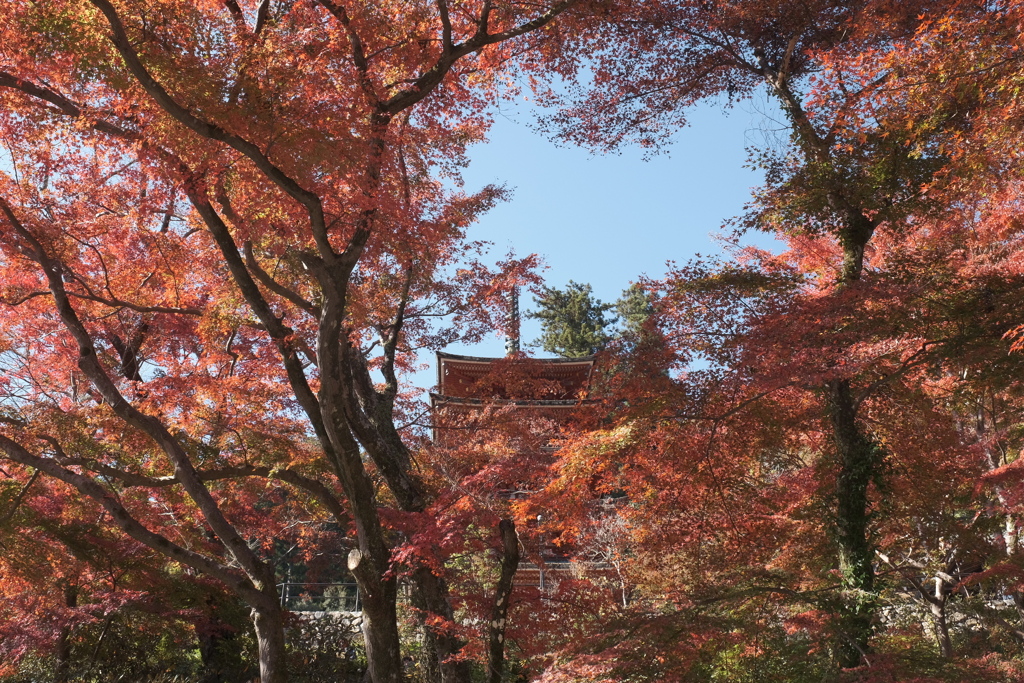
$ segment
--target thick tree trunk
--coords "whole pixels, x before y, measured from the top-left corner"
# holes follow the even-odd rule
[[[877,447],[862,431],[856,420],[856,404],[853,398],[849,381],[843,379],[830,382],[827,387],[828,414],[838,458],[839,469],[836,481],[836,528],[839,551],[839,565],[846,593],[841,623],[844,638],[840,646],[840,663],[845,667],[857,666],[868,651],[876,608],[874,580],[873,551],[868,532],[869,510],[868,489],[876,472]]]
[[[348,559],[348,568],[355,578],[360,588],[362,607],[362,627],[370,680],[374,683],[400,683],[403,677],[402,671],[396,607],[397,587],[394,578],[384,578],[384,572],[378,569],[374,560],[359,550],[351,550]]]
[[[283,614],[275,596],[270,604],[264,605],[259,608],[253,607],[251,613],[257,639],[260,676],[260,683],[287,683],[288,678],[283,620]]]
[[[520,557],[518,536],[512,519],[502,519],[498,525],[502,541],[502,554],[499,580],[495,590],[495,600],[489,625],[488,683],[501,683],[505,667],[505,634],[510,598],[512,592],[514,577],[518,567]]]
[[[60,628],[54,653],[56,661],[56,666],[53,680],[57,683],[67,683],[69,677],[70,661],[70,628],[66,626]]]
[[[837,517],[835,530],[839,547],[839,565],[847,594],[841,616],[842,639],[838,658],[844,667],[858,666],[868,652],[877,604],[874,588],[873,551],[868,534],[868,487],[876,471],[877,447],[856,422],[857,406],[853,399],[849,378],[840,378],[830,382],[824,387],[827,397],[827,410],[839,461],[836,488]],[[839,220],[839,228],[835,234],[843,251],[836,291],[840,292],[860,279],[864,266],[865,249],[878,225],[848,186],[848,179],[841,173],[830,173],[819,180],[834,218]],[[764,53],[755,53],[759,61],[760,74],[774,92],[790,119],[793,136],[808,161],[823,170],[834,167],[834,154],[830,140],[818,132],[791,85],[785,64],[778,70],[772,69]]]
[[[371,600],[367,601],[364,596],[362,619],[362,626],[370,679],[374,683],[400,683],[403,679],[397,629],[397,619],[390,614],[386,601]]]
[[[434,627],[424,620],[423,627],[427,657],[425,661],[425,680],[431,683],[468,683],[471,678],[469,663],[455,658],[465,644],[461,639],[450,634],[447,629]],[[448,596],[447,586],[443,579],[437,576],[428,567],[420,566],[413,574],[414,604],[425,616],[434,616],[448,622],[454,621],[454,615]]]
[[[353,409],[351,420],[353,430],[380,471],[403,511],[417,513],[425,511],[426,502],[419,482],[412,473],[410,454],[394,425],[392,406],[378,399],[371,419],[360,419]],[[469,683],[471,676],[469,663],[457,657],[466,643],[446,627],[436,628],[424,622],[425,647],[428,651],[426,680],[444,683]],[[439,617],[442,622],[454,622],[454,616],[446,581],[425,564],[412,571],[413,605],[426,616]],[[351,368],[357,386],[363,386],[366,396],[371,396],[369,389],[372,385],[365,364]]]
[[[1018,552],[1019,536],[1016,516],[1011,514],[1005,514],[1004,526],[1002,534],[1007,558],[1014,558]],[[1024,627],[1024,593],[1019,590],[1013,590],[1011,594],[1019,623]],[[1000,486],[995,489],[1000,502],[1006,506],[1006,498]],[[990,457],[990,463],[993,470],[997,467],[998,463],[995,459]]]
[[[877,597],[875,593],[874,549],[870,541],[868,527],[870,514],[869,485],[877,473],[878,447],[863,431],[857,420],[858,403],[854,398],[849,378],[840,378],[826,384],[827,410],[838,461],[835,496],[836,508],[836,532],[839,549],[839,565],[845,592],[840,620],[842,635],[837,658],[843,667],[859,666],[869,652],[877,608]],[[874,224],[855,206],[849,205],[837,191],[831,200],[837,213],[846,217],[845,226],[838,236],[843,249],[843,260],[838,292],[860,279],[863,268],[864,250],[874,231]]]

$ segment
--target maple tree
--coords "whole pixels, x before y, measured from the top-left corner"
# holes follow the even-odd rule
[[[580,102],[552,118],[571,140],[607,148],[629,141],[655,145],[684,121],[686,108],[707,97],[744,98],[762,87],[783,111],[791,142],[783,151],[759,155],[768,179],[743,224],[785,235],[832,238],[837,255],[817,270],[837,306],[852,304],[865,268],[865,253],[878,230],[894,230],[929,213],[929,198],[923,190],[941,167],[942,157],[909,143],[905,130],[862,116],[887,80],[860,78],[857,61],[873,51],[885,52],[909,37],[934,13],[956,2],[891,3],[869,2],[813,2],[794,7],[788,3],[651,2],[613,12],[590,49],[597,54],[593,86],[581,86]],[[836,368],[818,373],[821,408],[828,421],[836,459],[832,505],[838,564],[848,589],[843,660],[852,667],[866,654],[876,614],[874,555],[869,524],[871,487],[885,456],[883,446],[864,424],[862,388],[855,377]],[[832,328],[813,326],[840,348],[852,334],[839,311]]]
[[[1006,297],[1017,289],[1017,172],[1020,3],[783,3],[652,2],[611,8],[583,51],[595,56],[593,79],[576,86],[577,102],[548,121],[573,141],[606,149],[632,140],[655,146],[683,122],[687,107],[713,95],[731,103],[763,88],[785,114],[791,145],[754,154],[768,177],[740,226],[770,231],[786,245],[783,255],[740,251],[736,262],[685,267],[649,287],[662,293],[656,316],[661,343],[621,362],[627,372],[655,367],[658,373],[609,379],[613,401],[604,409],[612,424],[594,423],[565,454],[570,476],[552,489],[561,496],[569,485],[579,490],[580,512],[564,507],[570,526],[582,527],[595,486],[627,490],[637,515],[624,511],[638,546],[655,538],[670,562],[648,564],[655,594],[668,596],[677,626],[662,621],[649,635],[676,628],[706,645],[665,661],[659,675],[690,675],[723,648],[734,624],[714,624],[708,604],[752,605],[755,595],[772,606],[756,623],[741,617],[748,647],[775,632],[780,647],[793,647],[795,632],[827,645],[841,667],[869,664],[880,680],[904,675],[886,652],[899,628],[889,620],[897,586],[913,591],[924,608],[938,652],[948,659],[957,653],[946,612],[952,605],[1006,635],[1015,629],[985,602],[996,584],[1015,593],[1016,561],[1018,528],[1006,482],[1016,482],[1016,459],[1015,356],[1008,354],[1017,316]],[[563,676],[616,676],[628,652],[643,649],[597,636],[568,659]],[[675,537],[669,521],[692,512],[688,529],[721,529],[718,536]],[[631,628],[664,614],[654,600],[641,600]],[[963,676],[1001,676],[984,665]],[[727,558],[720,574],[705,558]],[[816,609],[804,616],[792,612],[799,603]],[[743,607],[715,615],[735,619]],[[767,518],[787,523],[766,530]],[[729,542],[746,551],[731,556]]]
[[[1019,612],[1019,359],[1010,348],[1020,321],[1013,294],[1019,289],[1019,143],[1014,129],[1020,17],[1018,3],[818,4],[795,11],[760,3],[649,3],[606,13],[613,41],[584,89],[586,104],[561,116],[578,140],[598,144],[669,129],[688,104],[717,91],[734,98],[766,81],[792,123],[793,147],[760,157],[769,175],[743,225],[773,232],[785,245],[782,254],[741,250],[733,262],[691,264],[646,287],[659,297],[635,344],[624,343],[599,383],[606,399],[574,431],[551,471],[553,481],[529,509],[555,511],[548,528],[585,556],[595,545],[635,590],[589,601],[597,625],[577,616],[581,629],[571,642],[548,641],[545,681],[618,680],[640,677],[686,680],[832,680],[848,668],[852,680],[1017,680],[1021,630],[998,596],[1011,595]],[[970,36],[970,50],[954,50],[955,36]],[[609,514],[598,503],[612,498],[624,503]]]
[[[583,540],[591,534],[595,503],[601,496],[621,496],[615,516],[626,531],[619,556],[636,587],[632,602],[581,641],[563,649],[551,680],[618,680],[640,675],[687,680],[834,680],[840,676],[846,588],[834,567],[835,539],[832,505],[835,463],[828,420],[820,404],[821,382],[840,371],[871,392],[862,394],[861,412],[886,454],[870,496],[871,535],[881,617],[873,623],[873,648],[859,674],[867,680],[902,680],[931,673],[941,680],[1015,680],[1016,666],[999,661],[991,652],[1019,652],[1014,621],[997,597],[1015,589],[1019,573],[1002,555],[1015,546],[1016,525],[1003,516],[1013,508],[1018,430],[1013,406],[1018,358],[1003,335],[1020,315],[999,292],[1009,280],[970,277],[972,252],[992,245],[987,236],[949,240],[946,252],[932,238],[933,222],[911,243],[891,234],[868,259],[871,278],[837,296],[813,274],[834,265],[841,252],[828,237],[793,236],[782,255],[748,250],[735,262],[697,263],[675,269],[657,288],[654,319],[660,324],[660,343],[609,365],[627,370],[606,380],[608,398],[564,448],[545,503],[559,511],[555,523]],[[921,629],[936,655],[907,651],[912,631]],[[835,344],[834,328],[844,321],[844,345]],[[987,288],[987,304],[980,309],[976,296]]]
[[[924,187],[929,203],[941,211],[920,212],[898,230],[887,229],[876,248],[877,272],[908,292],[907,301],[914,306],[914,322],[906,327],[921,343],[918,361],[931,365],[931,372],[917,375],[918,391],[929,399],[924,408],[920,397],[908,396],[908,403],[922,412],[942,414],[947,422],[928,427],[949,440],[935,452],[950,452],[951,461],[930,466],[960,468],[967,510],[975,510],[969,523],[948,512],[935,521],[934,537],[907,543],[908,529],[898,543],[902,559],[889,552],[880,557],[916,590],[933,615],[939,650],[947,657],[955,652],[944,616],[950,600],[960,592],[966,599],[970,572],[989,565],[989,571],[977,575],[999,583],[1004,594],[1013,595],[1019,618],[1020,595],[1012,565],[1018,548],[1018,522],[1001,473],[1013,472],[1018,455],[1015,381],[1002,379],[1016,375],[1017,358],[1008,344],[1018,323],[1010,298],[1021,280],[1018,265],[1019,228],[1015,216],[1020,189],[1020,172],[1012,123],[1018,114],[1013,92],[1021,77],[1019,50],[1020,2],[995,4],[958,3],[930,16],[892,50],[867,52],[847,72],[862,82],[882,83],[883,87],[844,123],[852,131],[867,129],[899,131],[907,148],[942,165]],[[1002,629],[1009,625],[988,609],[981,616]],[[924,591],[918,575],[924,570],[935,584]]]
[[[286,680],[282,615],[270,551],[278,523],[256,511],[289,501],[355,532],[348,565],[361,590],[367,663],[374,682],[401,678],[396,602],[399,573],[409,577],[441,681],[467,677],[444,574],[432,566],[427,497],[401,429],[406,409],[399,378],[419,349],[475,337],[499,326],[489,315],[502,301],[502,275],[511,283],[529,262],[508,262],[495,274],[476,264],[464,228],[502,195],[493,187],[472,195],[446,190],[436,174],[455,176],[463,150],[486,128],[485,102],[503,83],[497,74],[519,53],[538,59],[573,0],[529,5],[506,3],[272,3],[209,2],[160,5],[98,0],[90,3],[11,4],[0,21],[3,39],[0,93],[7,158],[0,189],[2,223],[4,395],[6,410],[0,444],[7,459],[71,486],[104,509],[107,520],[137,542],[232,589],[252,611],[263,683]],[[418,527],[425,541],[396,565],[391,554]],[[382,503],[406,515],[408,523],[382,518]],[[456,320],[448,329],[431,324],[439,314]]]
[[[1015,680],[1024,625],[1024,567],[1021,563],[1021,390],[1019,93],[1021,2],[674,2],[516,3],[169,2],[159,6],[96,0],[84,4],[12,2],[0,19],[0,129],[5,148],[0,186],[0,431],[4,657],[52,648],[65,677],[78,633],[97,632],[146,601],[170,633],[188,620],[210,650],[218,591],[230,591],[251,611],[262,681],[286,681],[284,616],[277,591],[284,539],[305,562],[345,556],[360,589],[368,673],[375,682],[402,678],[399,585],[408,583],[426,680],[467,681],[474,661],[495,683],[512,672],[548,680],[823,680],[848,674],[856,680]],[[754,156],[768,177],[741,224],[777,235],[782,253],[740,249],[731,260],[694,262],[628,291],[617,308],[627,329],[611,341],[590,321],[581,342],[556,346],[570,355],[604,348],[590,396],[571,423],[513,405],[558,393],[519,355],[500,362],[479,389],[502,395],[465,413],[438,411],[432,426],[453,436],[431,440],[416,426],[423,408],[401,384],[417,353],[501,329],[509,291],[536,282],[531,258],[481,266],[466,228],[504,194],[496,187],[465,195],[456,182],[466,146],[484,138],[489,101],[505,92],[516,69],[538,80],[582,67],[592,76],[568,88],[586,100],[555,117],[576,141],[607,148],[631,141],[657,145],[701,98],[771,95],[784,112],[792,144]],[[540,568],[554,546],[574,568],[541,587],[516,582],[520,559]],[[572,284],[568,296],[598,321],[608,309]],[[202,608],[174,601],[190,590],[206,596]]]
[[[5,493],[17,487],[25,494],[11,506],[6,498],[0,535],[4,604],[0,658],[4,666],[2,674],[15,679],[32,675],[33,666],[43,666],[47,653],[53,658],[53,680],[102,680],[121,677],[140,679],[166,671],[168,661],[181,660],[171,652],[189,644],[193,633],[210,646],[200,650],[205,669],[238,679],[246,674],[246,666],[223,647],[238,628],[234,610],[216,586],[184,573],[169,572],[161,559],[102,522],[101,510],[95,505],[81,504],[65,484],[42,477],[38,472],[28,478],[32,486],[14,487],[18,468],[7,462]]]

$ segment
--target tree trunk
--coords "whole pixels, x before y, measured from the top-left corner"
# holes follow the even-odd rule
[[[376,464],[403,511],[418,513],[425,511],[426,504],[421,485],[411,471],[411,457],[393,422],[393,409],[389,403],[379,402],[372,418],[353,431],[360,439],[371,458]],[[443,683],[470,683],[471,673],[468,662],[457,657],[466,643],[446,627],[436,628],[424,622],[425,646],[430,653],[427,662],[427,680]],[[412,572],[414,606],[425,616],[439,617],[443,622],[454,622],[454,614],[445,580],[426,565],[421,565]],[[363,385],[369,385],[369,375],[364,365],[352,371],[363,378]],[[358,424],[355,416],[351,424]]]
[[[1007,558],[1014,558],[1017,553],[1019,538],[1017,527],[1017,518],[1011,514],[1005,514],[1002,534]],[[1019,623],[1024,625],[1024,593],[1019,590],[1012,590],[1011,594]],[[996,493],[1001,504],[1006,505],[1006,498],[1001,487],[996,487]],[[992,469],[998,468],[998,463],[990,455],[990,464]]]
[[[275,595],[270,603],[259,608],[253,607],[251,613],[258,645],[258,654],[260,674],[260,683],[287,683],[288,679],[283,621],[283,614]]]
[[[68,680],[71,663],[71,644],[70,640],[71,630],[69,626],[61,626],[55,650],[55,656],[57,663],[54,679],[57,683],[64,683]],[[70,608],[78,607],[78,587],[70,584],[63,587],[63,595],[65,607]]]
[[[229,602],[238,598],[234,595],[210,592],[204,600],[205,610],[193,623],[202,664],[202,673],[198,683],[223,683],[243,678],[247,676],[243,670],[247,662],[241,648],[236,627],[220,617],[229,607]],[[252,679],[250,674],[245,680]]]
[[[356,579],[360,589],[362,608],[362,628],[368,666],[368,675],[372,683],[400,683],[403,677],[402,671],[396,609],[397,586],[394,578],[385,578],[384,573],[376,568],[372,559],[359,550],[351,550],[348,559],[348,569]]]
[[[427,654],[425,678],[428,682],[453,683],[467,683],[472,679],[468,662],[458,659],[454,659],[465,645],[462,639],[452,635],[448,629],[433,627],[424,620],[423,627]],[[454,614],[448,599],[448,589],[443,579],[434,574],[430,568],[421,565],[413,572],[414,604],[422,613],[424,617],[436,616],[447,622],[454,622]]]
[[[841,616],[842,636],[838,658],[843,667],[857,666],[868,652],[877,602],[874,590],[873,550],[868,537],[868,487],[875,473],[877,456],[876,446],[857,424],[857,405],[853,398],[848,377],[826,383],[827,411],[839,462],[836,489],[836,532],[839,549],[839,564],[846,594]],[[844,174],[830,171],[818,181],[826,196],[830,211],[841,223],[835,235],[844,251],[836,291],[838,293],[860,279],[864,265],[865,249],[877,226],[855,195],[851,195]],[[758,57],[761,74],[775,94],[790,119],[792,135],[808,161],[823,170],[833,167],[834,158],[831,143],[818,132],[790,84],[790,74],[784,70],[772,70],[762,52]]]
[[[877,448],[870,438],[863,434],[856,420],[856,404],[853,398],[849,381],[842,379],[830,382],[827,387],[828,417],[831,425],[839,463],[835,494],[836,502],[836,528],[839,551],[839,565],[846,594],[841,619],[841,626],[844,636],[840,649],[840,664],[845,667],[858,666],[869,648],[876,608],[874,581],[873,551],[868,532],[869,510],[868,489],[876,472]]]
[[[498,525],[502,541],[502,556],[499,580],[495,590],[495,600],[489,625],[488,683],[501,683],[505,666],[505,632],[507,625],[507,617],[514,578],[520,560],[519,541],[512,519],[502,519]]]
[[[951,659],[954,655],[946,614],[946,601],[941,594],[941,581],[936,578],[936,599],[929,601],[930,608],[936,640],[941,656],[947,659]]]
[[[394,603],[387,604],[388,600],[370,599],[363,595],[362,626],[370,679],[374,683],[399,683],[403,679],[397,629],[397,617],[389,607],[393,607]]]

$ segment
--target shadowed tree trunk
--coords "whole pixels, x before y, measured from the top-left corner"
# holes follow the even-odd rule
[[[505,633],[507,625],[507,618],[514,579],[520,559],[519,542],[514,523],[511,519],[502,519],[499,524],[499,531],[502,542],[502,552],[499,579],[495,591],[495,598],[488,630],[489,639],[488,650],[488,683],[501,683],[505,668]]]
[[[840,620],[842,633],[839,645],[839,661],[842,667],[858,667],[869,650],[877,606],[874,583],[873,548],[869,539],[869,485],[877,474],[878,448],[858,422],[859,400],[854,397],[850,378],[840,377],[824,385],[826,415],[835,448],[838,468],[834,496],[836,514],[834,531],[839,549],[838,564],[842,575],[845,592]],[[836,237],[842,249],[842,260],[836,285],[836,295],[841,293],[860,279],[863,270],[865,250],[876,228],[875,222],[867,217],[864,207],[848,195],[847,177],[826,171],[819,180],[830,211],[838,223]],[[834,161],[832,148],[817,132],[783,72],[774,72],[762,65],[768,82],[791,121],[793,135],[809,163],[831,170]]]
[[[852,396],[849,381],[842,379],[831,382],[826,388],[829,420],[833,433],[839,468],[836,479],[836,531],[839,550],[839,565],[846,594],[841,622],[844,637],[840,645],[840,663],[846,667],[857,666],[868,649],[876,606],[874,579],[873,551],[868,531],[870,501],[868,497],[869,487],[876,471],[877,447],[861,430],[856,420],[856,406]]]
[[[69,675],[71,663],[71,627],[64,625],[60,630],[55,650],[55,656],[57,663],[54,679],[57,683],[64,683],[69,680]],[[78,587],[72,584],[67,584],[63,589],[64,606],[68,608],[74,608],[78,606]]]

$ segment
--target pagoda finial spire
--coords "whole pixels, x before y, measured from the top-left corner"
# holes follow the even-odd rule
[[[519,297],[519,289],[516,285],[509,293],[508,308],[508,322],[506,330],[505,347],[506,356],[514,356],[520,352],[520,320]]]

